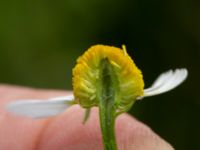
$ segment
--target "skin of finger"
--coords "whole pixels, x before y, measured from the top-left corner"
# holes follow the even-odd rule
[[[98,113],[98,109],[94,108],[92,112],[91,116],[88,121],[85,125],[82,124],[83,114],[84,110],[78,106],[74,106],[67,110],[63,113],[56,117],[52,117],[48,119],[36,120],[31,119],[22,117],[15,116],[4,111],[2,111],[2,107],[9,101],[16,99],[27,98],[47,98],[55,96],[62,96],[66,92],[60,91],[36,90],[27,88],[23,88],[8,86],[0,86],[0,92],[2,99],[0,100],[1,112],[0,122],[1,126],[0,131],[0,149],[31,150],[47,150],[63,150],[67,149],[72,150],[84,150],[103,149],[99,124]],[[134,119],[128,115],[124,114],[119,117],[116,122],[116,128],[117,142],[120,150],[145,150],[161,150],[173,150],[173,148],[163,140],[159,137],[150,129],[146,126],[140,122]],[[6,96],[5,94],[9,95],[11,96]]]
[[[40,141],[40,136],[46,126],[47,126],[48,122],[51,122],[52,118],[39,120],[34,120],[29,118],[18,116],[8,113],[5,109],[6,104],[12,101],[19,100],[17,99],[44,98],[50,98],[50,97],[66,95],[68,93],[66,92],[54,90],[38,90],[24,87],[7,85],[0,85],[0,149],[3,150],[33,150],[37,149],[35,148],[38,142],[39,139]]]
[[[74,106],[62,114],[55,118],[53,122],[49,123],[42,136],[39,144],[38,145],[38,150],[46,150],[44,149],[53,150],[63,150],[67,149],[72,150],[102,150],[103,148],[98,116],[98,108],[92,108],[92,113],[89,119],[86,124],[82,124],[84,110],[78,106]],[[125,113],[117,118],[116,125],[116,129],[117,141],[119,150],[162,150],[174,150],[171,146],[163,140],[157,135],[148,127]]]

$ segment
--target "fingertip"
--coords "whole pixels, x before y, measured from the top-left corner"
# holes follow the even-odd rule
[[[37,149],[46,149],[51,150],[64,149],[64,148],[72,150],[102,150],[103,148],[99,123],[98,109],[93,107],[91,115],[89,119],[86,124],[82,124],[82,121],[84,113],[84,109],[79,107],[81,106],[75,105],[62,114],[56,117],[46,126],[45,130],[42,135]],[[129,115],[123,114],[117,118],[116,123],[116,134],[119,150],[133,150],[131,149],[140,150],[161,150],[159,149],[166,150],[174,150],[171,146],[152,131],[149,127],[138,121]]]

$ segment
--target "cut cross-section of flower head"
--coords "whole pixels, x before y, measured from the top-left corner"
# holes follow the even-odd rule
[[[161,74],[154,82],[151,87],[144,89],[144,83],[142,73],[135,64],[131,57],[127,53],[125,47],[122,49],[110,46],[100,45],[95,45],[88,49],[82,56],[77,59],[77,64],[73,70],[73,95],[64,96],[52,98],[47,100],[35,100],[29,99],[12,102],[7,105],[7,110],[15,114],[26,116],[34,118],[42,118],[50,116],[54,116],[64,111],[69,107],[74,104],[78,104],[84,108],[89,109],[92,107],[99,105],[100,94],[102,83],[107,81],[103,81],[102,72],[102,65],[107,66],[108,72],[107,70],[108,75],[111,79],[113,84],[112,91],[114,91],[116,100],[115,103],[116,109],[118,110],[118,114],[125,112],[130,109],[135,101],[143,98],[160,94],[167,92],[173,89],[182,83],[186,79],[188,74],[187,69],[182,68],[180,69],[171,70]]]

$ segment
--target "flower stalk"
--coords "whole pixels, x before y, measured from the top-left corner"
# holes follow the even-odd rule
[[[97,85],[98,86],[97,90],[98,92],[97,96],[99,100],[99,110],[100,122],[103,140],[104,148],[104,150],[117,150],[117,147],[115,135],[115,121],[116,111],[115,102],[117,101],[118,89],[118,81],[115,73],[113,68],[108,59],[103,59],[101,62],[99,76],[99,81]]]

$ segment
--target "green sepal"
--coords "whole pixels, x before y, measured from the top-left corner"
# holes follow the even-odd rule
[[[89,109],[86,109],[84,115],[83,122],[81,123],[85,124],[89,118],[91,111],[90,107]]]

